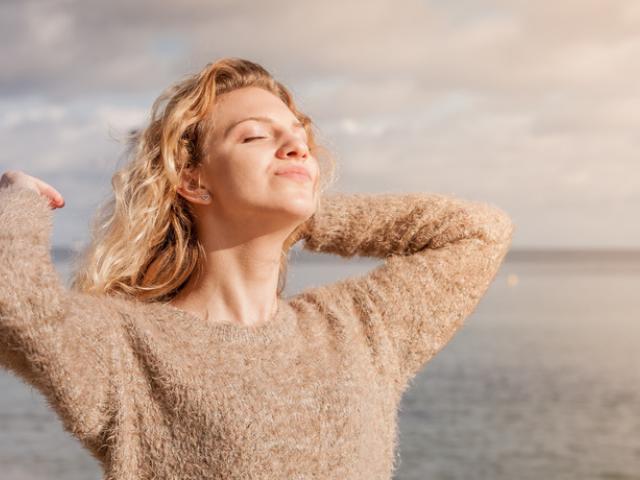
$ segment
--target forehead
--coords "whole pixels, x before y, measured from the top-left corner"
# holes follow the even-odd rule
[[[220,133],[224,131],[231,124],[247,117],[256,116],[269,116],[281,121],[289,123],[296,120],[295,116],[283,101],[278,97],[270,92],[258,87],[247,87],[229,92],[222,95],[217,98],[211,112],[214,129]]]

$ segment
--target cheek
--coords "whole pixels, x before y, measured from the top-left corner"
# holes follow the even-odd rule
[[[318,160],[314,158],[314,159],[311,165],[310,164],[310,168],[312,168],[315,175],[315,184],[313,185],[317,186],[319,184],[320,180],[321,173],[320,166]]]
[[[226,162],[217,169],[218,174],[215,183],[221,190],[227,192],[232,196],[238,196],[248,198],[258,197],[268,188],[270,180],[269,175],[268,164],[262,159],[248,153],[242,156],[237,155]]]

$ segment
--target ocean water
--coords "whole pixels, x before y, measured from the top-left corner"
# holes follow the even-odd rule
[[[640,263],[636,261],[519,261],[508,258],[478,307],[448,345],[424,367],[405,394],[400,407],[399,465],[394,480],[510,479],[640,480]],[[101,479],[97,462],[64,430],[39,393],[6,372],[0,371],[0,478],[9,480],[54,479]],[[319,285],[372,269],[378,262],[362,259],[290,263],[287,296],[311,285]],[[66,279],[68,263],[56,262],[62,277]]]

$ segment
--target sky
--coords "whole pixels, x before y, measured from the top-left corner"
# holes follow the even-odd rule
[[[493,203],[509,213],[515,224],[513,248],[640,248],[640,4],[637,0],[487,1],[456,0],[270,1],[59,1],[3,0],[0,4],[0,138],[0,171],[18,168],[51,184],[65,196],[66,207],[55,211],[52,245],[77,247],[89,239],[89,224],[96,207],[111,191],[111,176],[123,163],[123,134],[145,123],[153,100],[168,86],[221,57],[242,57],[261,64],[292,91],[297,105],[313,119],[324,143],[334,152],[338,162],[338,180],[333,189],[348,192],[436,192]]]

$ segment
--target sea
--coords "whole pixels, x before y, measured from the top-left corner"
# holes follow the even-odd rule
[[[403,396],[399,411],[398,465],[394,480],[640,480],[640,256],[638,252],[568,251],[511,251],[484,297],[451,341],[423,368]],[[103,475],[97,463],[63,427],[40,393],[5,371],[0,371],[0,480],[100,480]],[[365,272],[380,264],[380,260],[356,257],[348,259],[320,254],[291,258],[285,297],[307,288]],[[69,255],[53,251],[53,259],[62,279],[69,284]]]

